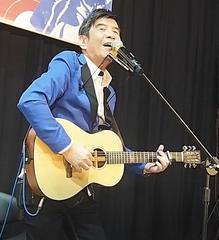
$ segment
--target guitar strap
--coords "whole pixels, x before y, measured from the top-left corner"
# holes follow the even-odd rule
[[[105,124],[106,126],[110,126],[112,131],[113,131],[119,136],[121,141],[123,145],[123,148],[125,148],[125,145],[120,131],[117,123],[115,119],[109,106],[108,101],[107,101],[110,94],[110,90],[106,87],[103,89],[104,93],[104,107],[105,113],[104,111],[105,117]]]

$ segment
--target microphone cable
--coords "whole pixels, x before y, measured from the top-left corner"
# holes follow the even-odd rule
[[[23,160],[23,149],[22,151],[22,156],[18,169],[16,177],[14,183],[12,191],[10,196],[10,200],[8,205],[4,219],[0,233],[0,239],[2,239],[3,233],[4,230],[6,225],[9,214],[12,204],[12,202],[14,198],[15,192],[17,185],[17,184],[19,177],[21,169],[22,169],[23,162],[22,158]]]

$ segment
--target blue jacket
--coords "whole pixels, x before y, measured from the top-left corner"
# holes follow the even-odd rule
[[[87,132],[92,132],[98,127],[97,111],[98,105],[91,74],[86,62],[84,55],[71,51],[63,51],[54,57],[49,64],[48,71],[44,73],[30,85],[20,98],[18,105],[19,110],[23,113],[25,117],[36,132],[36,133],[54,152],[58,152],[62,150],[70,144],[71,140],[60,124],[54,118],[61,118],[69,120]],[[109,87],[110,93],[108,99],[108,103],[112,112],[114,111],[116,96],[112,87]]]

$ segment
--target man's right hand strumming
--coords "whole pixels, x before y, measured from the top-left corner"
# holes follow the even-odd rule
[[[82,169],[87,170],[92,166],[92,155],[90,151],[82,145],[75,143],[68,149],[68,150],[63,153],[62,154],[66,160],[67,161],[71,164],[75,172],[82,172]]]

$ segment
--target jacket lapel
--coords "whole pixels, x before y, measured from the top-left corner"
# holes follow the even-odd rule
[[[83,88],[84,88],[86,92],[90,103],[91,109],[91,119],[92,123],[94,123],[96,119],[97,113],[98,104],[94,87],[93,80],[91,74],[91,73],[87,64],[86,62],[82,67],[81,70],[81,75],[83,84]]]

